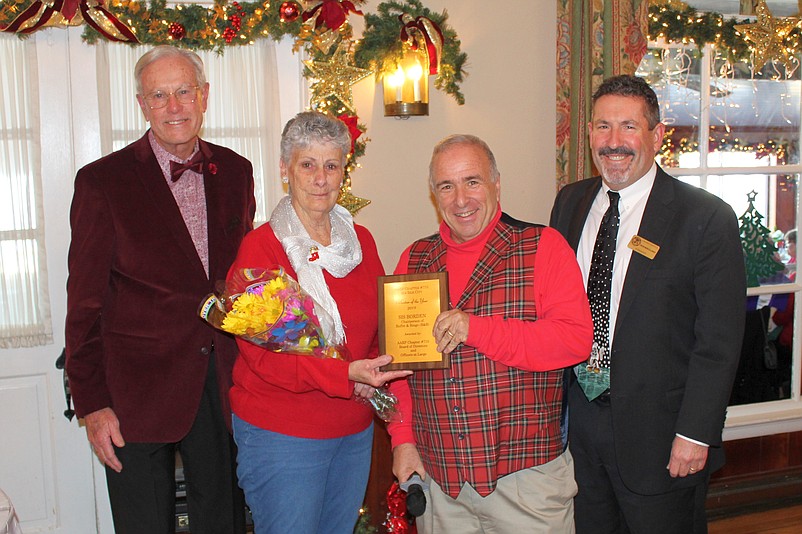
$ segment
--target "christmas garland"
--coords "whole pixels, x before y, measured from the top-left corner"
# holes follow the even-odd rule
[[[673,0],[666,0],[649,4],[649,15],[648,38],[651,42],[663,39],[669,43],[696,44],[700,49],[709,44],[715,45],[732,62],[750,60],[752,52],[748,41],[736,26],[745,26],[755,21],[751,19],[743,19],[727,18],[718,12],[700,12],[681,1]],[[799,55],[802,31],[798,26],[782,37],[782,45],[789,55]]]
[[[328,50],[317,50],[319,46],[344,40],[353,42],[347,18],[349,13],[363,14],[355,7],[365,0],[284,1],[243,2],[218,0],[210,7],[188,3],[167,8],[166,0],[108,0],[109,12],[130,29],[140,44],[151,45],[170,44],[193,50],[213,50],[223,54],[226,47],[250,44],[261,37],[279,40],[286,35],[295,36],[297,49],[309,44],[313,56],[327,56]],[[398,18],[403,12],[415,18],[424,17],[438,25],[444,37],[442,55],[439,59],[440,70],[435,80],[435,87],[454,96],[461,105],[465,101],[459,87],[465,74],[464,67],[468,55],[460,51],[460,42],[455,31],[446,24],[447,13],[435,13],[424,7],[419,0],[392,1],[377,5],[378,14],[365,14],[366,30],[363,40],[356,46],[355,65],[366,68],[382,66],[400,57],[404,44],[400,36],[403,24]],[[5,0],[0,12],[0,29],[5,28],[28,8],[37,4],[37,0]],[[81,37],[86,43],[95,44],[106,36],[87,24]],[[88,3],[103,4],[101,0],[90,0]],[[314,26],[304,22],[314,18]],[[305,10],[303,4],[314,6]]]
[[[735,26],[749,21],[738,21],[734,19],[727,19],[721,14],[714,12],[699,12],[694,8],[680,2],[670,2],[663,4],[650,4],[649,9],[649,16],[648,39],[652,41],[663,39],[669,43],[695,43],[700,49],[708,44],[713,44],[727,54],[729,60],[733,61],[749,59],[750,55],[749,45],[742,35],[737,32]]]

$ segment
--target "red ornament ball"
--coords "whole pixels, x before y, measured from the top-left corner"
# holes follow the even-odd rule
[[[232,28],[236,31],[240,31],[241,27],[242,20],[240,16],[235,14],[230,17],[231,24]]]
[[[169,35],[175,40],[180,40],[184,38],[186,34],[186,30],[185,30],[184,26],[176,22],[174,22],[169,25],[168,31]]]
[[[226,27],[222,35],[225,41],[225,42],[230,44],[236,36],[236,32],[233,28],[229,27]]]
[[[296,20],[301,13],[300,7],[296,2],[292,1],[286,1],[281,4],[279,12],[281,22],[292,22]]]

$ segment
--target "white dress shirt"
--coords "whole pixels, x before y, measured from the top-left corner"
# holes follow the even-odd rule
[[[614,258],[610,304],[610,341],[611,347],[615,334],[615,327],[622,289],[633,250],[627,247],[632,237],[637,235],[648,200],[656,177],[657,167],[654,163],[649,171],[637,181],[625,188],[617,191],[620,195],[619,205],[620,221],[616,244],[616,253]],[[586,288],[595,241],[603,216],[610,204],[607,192],[611,189],[602,181],[602,186],[594,200],[584,226],[577,249],[577,258]],[[677,434],[677,436],[696,444],[708,447],[705,443]]]
[[[656,164],[653,164],[649,171],[641,178],[627,187],[617,191],[620,195],[619,205],[620,221],[616,244],[616,250],[613,267],[610,307],[610,342],[612,346],[620,298],[632,252],[628,245],[632,237],[637,235],[648,198],[656,177]],[[610,204],[607,192],[611,189],[603,183],[594,200],[584,226],[577,249],[577,258],[585,283],[586,289],[595,240],[603,217]]]

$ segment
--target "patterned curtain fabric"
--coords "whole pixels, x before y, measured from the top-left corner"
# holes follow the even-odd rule
[[[592,171],[590,154],[587,147],[587,123],[590,117],[592,93],[604,78],[619,74],[633,74],[647,49],[646,35],[648,26],[648,0],[557,0],[557,126],[556,137],[557,187],[588,177]]]

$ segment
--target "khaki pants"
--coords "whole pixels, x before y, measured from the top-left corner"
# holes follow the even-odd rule
[[[456,500],[443,492],[437,483],[430,479],[430,486],[426,494],[427,504],[425,514],[416,520],[419,534],[519,534],[538,533],[571,534],[575,532],[573,501],[578,489],[574,479],[573,460],[569,451],[548,463],[510,474],[500,479],[494,492],[483,498],[466,482]]]

